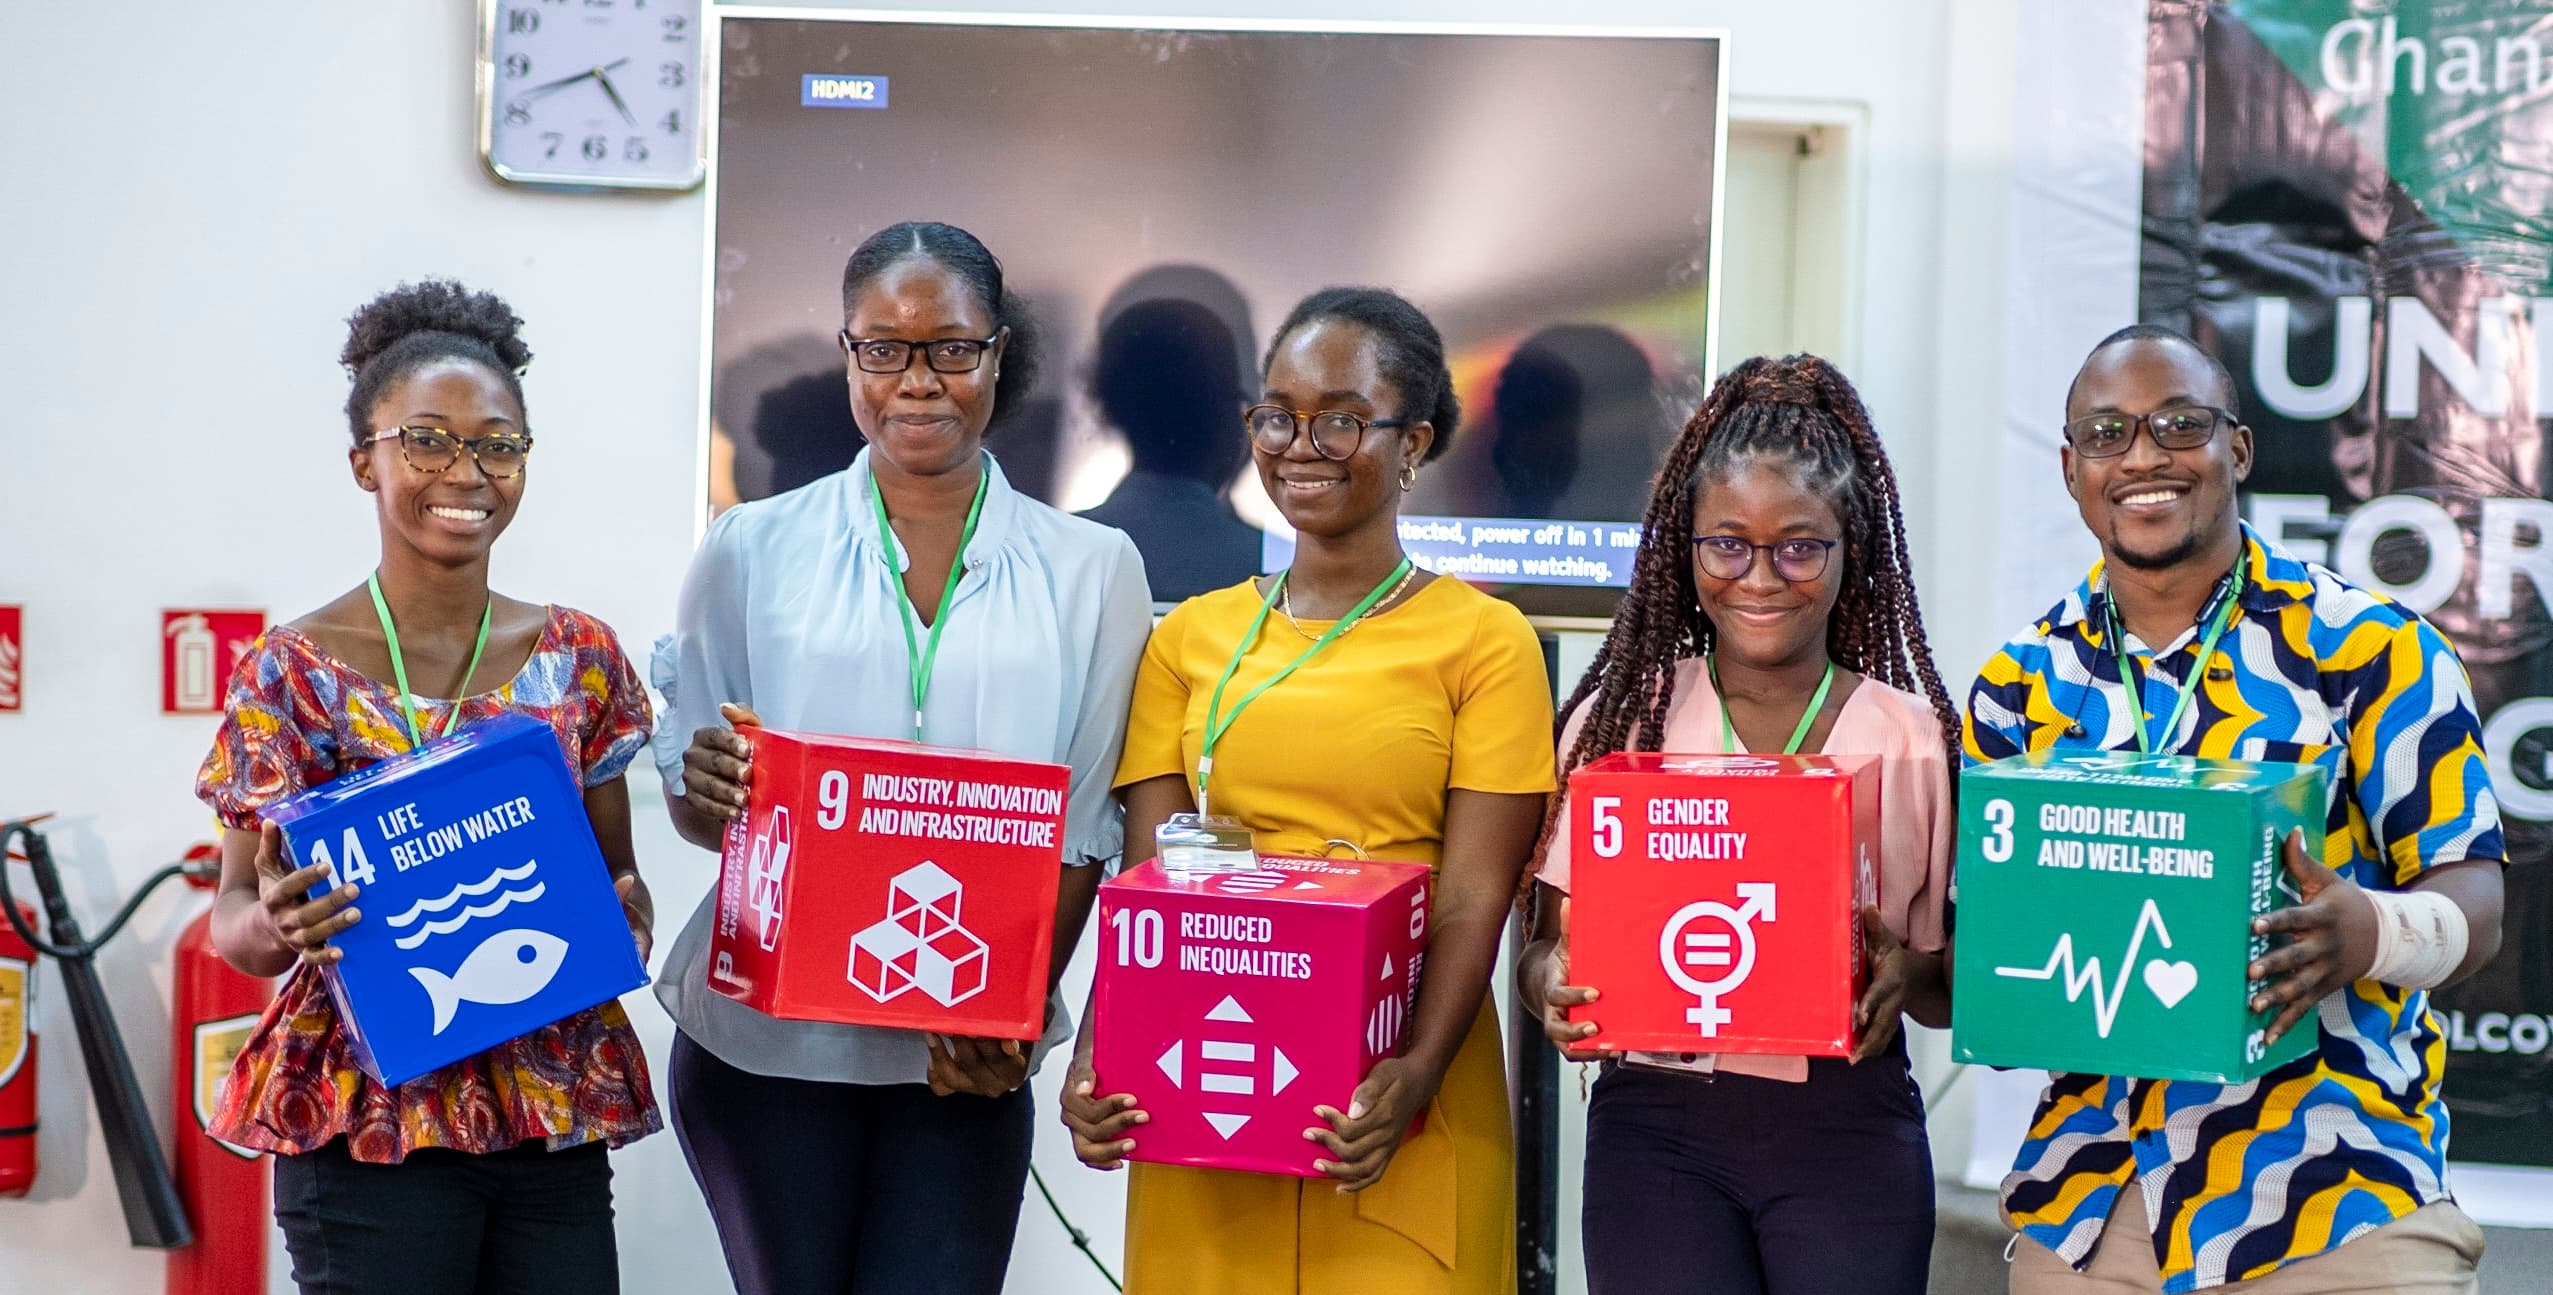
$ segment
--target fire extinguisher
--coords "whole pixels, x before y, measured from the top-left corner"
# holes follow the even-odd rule
[[[35,950],[4,920],[0,920],[0,1197],[22,1197],[31,1189],[37,1168],[38,1093],[37,1032],[34,998]],[[23,901],[14,901],[25,926],[35,930],[38,910]]]
[[[207,1130],[222,1084],[273,996],[273,981],[240,973],[221,959],[211,937],[210,904],[185,927],[175,947],[174,1030],[174,1081],[175,1173],[179,1194],[194,1225],[194,1244],[168,1251],[167,1295],[260,1295],[266,1288],[269,1174],[262,1155],[213,1138]],[[186,879],[193,888],[210,891],[219,883],[219,847],[206,842],[188,850]]]

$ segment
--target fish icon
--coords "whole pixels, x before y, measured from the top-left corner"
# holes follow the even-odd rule
[[[518,928],[493,933],[468,955],[456,970],[448,974],[415,965],[406,969],[428,993],[434,1014],[433,1033],[439,1035],[449,1024],[462,1000],[496,1006],[524,1001],[547,987],[563,964],[569,945],[554,934],[530,929]]]

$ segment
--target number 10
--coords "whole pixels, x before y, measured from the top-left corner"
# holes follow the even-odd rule
[[[1121,909],[1111,916],[1110,925],[1116,935],[1116,961],[1121,965],[1131,964],[1146,968],[1158,967],[1162,956],[1163,922],[1160,911],[1148,909],[1132,911],[1131,918],[1128,910]]]

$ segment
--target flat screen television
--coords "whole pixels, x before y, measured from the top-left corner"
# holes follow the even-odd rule
[[[720,18],[708,322],[711,507],[780,492],[844,467],[858,448],[837,347],[842,263],[864,236],[901,219],[938,219],[970,229],[1000,256],[1042,334],[1043,374],[1029,398],[1001,411],[988,441],[1013,483],[1047,502],[1124,526],[1144,551],[1157,598],[1169,601],[1282,565],[1292,541],[1253,473],[1240,425],[1271,330],[1304,294],[1335,283],[1387,285],[1426,309],[1445,334],[1466,418],[1405,503],[1403,540],[1425,566],[1469,580],[1542,617],[1608,617],[1620,596],[1655,466],[1712,375],[1717,199],[1725,117],[1722,38],[1710,32],[1393,27],[1087,25],[1083,19],[955,19],[728,9]]]

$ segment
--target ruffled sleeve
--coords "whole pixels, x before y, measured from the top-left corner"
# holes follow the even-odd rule
[[[223,719],[197,776],[196,792],[226,827],[254,831],[261,825],[260,810],[335,774],[334,733],[330,702],[334,696],[333,675],[304,649],[305,641],[286,627],[274,627],[261,636],[233,673],[225,699]]]
[[[653,710],[643,683],[612,630],[601,621],[583,613],[574,613],[578,688],[587,696],[578,738],[579,759],[584,787],[600,786],[621,777],[647,746],[654,727]]]

